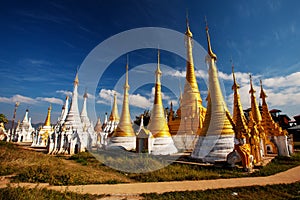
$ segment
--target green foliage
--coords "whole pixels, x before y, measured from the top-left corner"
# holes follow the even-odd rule
[[[99,199],[105,195],[102,195],[80,194],[72,192],[68,192],[67,190],[63,192],[60,192],[52,190],[48,190],[44,188],[43,189],[39,188],[28,189],[23,187],[13,187],[9,186],[5,188],[0,188],[0,199],[8,199],[29,200],[42,200],[46,199],[51,200],[62,200],[66,199],[79,200],[83,199],[84,200],[94,200]]]
[[[203,191],[195,191],[173,192],[169,192],[161,194],[154,193],[146,194],[141,195],[147,200],[153,199],[157,200],[178,199],[188,199],[186,200],[195,199],[206,199],[204,200],[211,199],[215,200],[222,199],[245,199],[249,200],[266,199],[266,200],[271,199],[275,200],[278,199],[300,199],[300,182],[290,184],[284,184],[261,186],[239,187],[234,188],[220,189],[211,190],[211,189]]]
[[[290,157],[285,157],[279,156],[275,157],[272,161],[265,166],[263,167],[259,170],[251,174],[251,176],[267,176],[275,174],[280,172],[285,171],[296,166],[300,165],[300,152],[296,152]]]
[[[1,113],[0,116],[0,123],[2,123],[7,124],[8,122],[8,120],[5,115]]]

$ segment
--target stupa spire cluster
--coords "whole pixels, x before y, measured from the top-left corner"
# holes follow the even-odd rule
[[[283,156],[289,156],[291,152],[287,142],[287,132],[275,123],[268,109],[267,96],[261,83],[260,97],[262,101],[262,113],[256,99],[252,78],[250,74],[250,87],[251,111],[246,115],[243,109],[239,91],[240,87],[232,63],[233,116],[229,112],[221,90],[217,66],[217,56],[213,51],[207,20],[205,28],[207,47],[206,63],[208,67],[208,83],[207,108],[203,107],[195,70],[193,54],[193,38],[188,17],[187,17],[184,37],[186,50],[186,70],[183,94],[180,89],[179,109],[175,110],[172,101],[168,113],[163,104],[161,78],[163,74],[160,64],[161,55],[158,49],[157,54],[157,64],[155,72],[154,99],[150,117],[147,112],[149,124],[143,125],[146,118],[142,115],[139,127],[134,127],[131,120],[129,98],[129,64],[127,58],[122,105],[122,110],[119,118],[117,92],[113,96],[113,102],[109,118],[106,112],[103,125],[99,117],[95,127],[88,117],[88,106],[89,96],[86,88],[83,97],[83,101],[81,113],[78,107],[78,96],[79,76],[76,72],[71,101],[69,107],[69,97],[67,96],[59,118],[55,125],[51,125],[51,105],[49,106],[44,125],[34,133],[27,109],[23,121],[18,123],[16,130],[18,141],[29,141],[33,139],[32,146],[40,146],[47,147],[49,154],[72,154],[97,148],[107,152],[116,149],[149,153],[155,155],[163,155],[176,154],[178,150],[190,152],[192,157],[201,161],[212,163],[225,161],[234,166],[237,161],[241,161],[245,170],[251,170],[253,164],[260,164],[267,153],[277,153]]]

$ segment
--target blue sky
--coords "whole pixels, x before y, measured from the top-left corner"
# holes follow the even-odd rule
[[[127,30],[144,27],[162,27],[185,33],[185,26],[186,10],[188,10],[191,29],[195,40],[206,48],[205,28],[204,17],[208,19],[213,48],[218,57],[218,65],[220,76],[225,88],[224,92],[231,111],[232,93],[231,88],[232,82],[230,58],[233,58],[237,78],[241,86],[241,97],[244,108],[249,107],[249,83],[248,72],[253,73],[254,81],[259,96],[259,79],[263,80],[267,94],[270,108],[278,108],[291,117],[300,113],[300,61],[299,57],[300,43],[300,15],[298,11],[300,2],[295,0],[279,1],[275,0],[255,1],[236,0],[220,1],[160,1],[156,0],[130,1],[2,1],[0,9],[0,22],[1,26],[0,37],[0,78],[1,82],[0,95],[0,113],[4,113],[11,120],[15,101],[21,101],[17,114],[17,119],[22,119],[27,107],[34,123],[44,121],[49,104],[52,103],[52,123],[56,122],[65,96],[73,89],[73,81],[77,68],[81,66],[86,57],[96,46],[110,37]],[[126,55],[120,55],[107,69],[100,79],[96,92],[90,95],[89,101],[95,101],[97,115],[103,117],[105,112],[110,112],[112,89],[116,90],[119,94],[119,113],[121,109],[123,76],[126,62]],[[161,51],[161,63],[167,67],[163,69],[162,84],[172,80],[175,85],[184,85],[185,60],[167,51]],[[154,80],[154,71],[156,60],[156,49],[142,49],[129,53],[129,68],[146,72]],[[152,84],[147,84],[130,92],[132,96],[131,105],[131,112],[132,118],[151,106]],[[207,89],[203,78],[207,73],[202,67],[198,67],[197,74],[202,97],[205,105],[206,94]],[[163,90],[165,107],[172,100],[176,106],[179,89],[172,92],[166,86]],[[133,84],[137,77],[129,77],[129,84]],[[184,38],[177,43],[184,45]],[[85,88],[84,83],[79,84]],[[170,71],[169,66],[175,71]]]

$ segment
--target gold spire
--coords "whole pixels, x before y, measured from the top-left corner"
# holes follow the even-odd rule
[[[126,69],[126,75],[124,87],[124,91],[123,104],[121,116],[120,121],[113,135],[113,137],[130,137],[135,136],[135,134],[132,127],[130,115],[129,106],[129,102],[128,98],[129,96],[128,92],[129,88],[128,79],[128,62],[127,60]]]
[[[251,95],[251,110],[253,118],[254,119],[256,123],[260,123],[260,122],[262,119],[260,111],[258,106],[257,103],[255,95],[255,91],[256,92],[253,87],[252,77],[250,73],[249,77],[250,75],[250,88],[249,92]]]
[[[85,88],[85,92],[83,96],[84,98],[88,98],[87,88],[86,90]]]
[[[218,77],[218,73],[215,61],[216,61],[216,55],[211,51],[210,40],[208,32],[208,27],[206,23],[206,30],[208,47],[208,51],[209,57],[207,57],[207,62],[209,66],[208,75],[209,73],[209,85],[208,108],[201,133],[202,136],[209,134],[210,135],[218,134],[223,135],[233,135],[234,133],[233,127],[228,118],[230,117],[220,86]],[[210,125],[215,127],[213,132],[211,132]]]
[[[151,114],[150,120],[148,126],[148,128],[151,132],[154,137],[171,137],[167,123],[165,118],[163,104],[162,105],[161,86],[160,77],[162,73],[160,69],[160,54],[158,49],[158,60],[156,72],[156,82],[155,86],[154,103]]]
[[[260,84],[261,90],[260,97],[262,100],[262,125],[265,131],[266,136],[271,136],[277,133],[274,133],[278,131],[279,130],[275,130],[275,123],[270,113],[269,112],[268,106],[266,102],[266,98],[267,96],[263,89],[262,82],[260,79]]]
[[[213,59],[215,62],[217,59],[216,53],[215,55],[212,50],[211,45],[210,39],[209,32],[208,24],[206,19],[205,17],[206,27],[206,33],[207,39],[208,49],[208,53],[212,60]]]
[[[187,52],[187,56],[186,73],[186,78],[185,91],[187,86],[194,92],[199,92],[198,86],[194,70],[194,66],[192,50],[193,43],[192,34],[189,27],[188,18],[187,21],[187,30],[185,34],[186,35],[185,39]],[[202,102],[201,96],[200,98],[201,102]]]
[[[186,30],[185,35],[191,38],[193,37],[192,32],[190,30],[189,23],[188,14],[187,12],[186,21]]]
[[[119,121],[119,117],[117,103],[116,91],[114,94],[114,98],[112,110],[109,118],[110,121]]]
[[[48,111],[44,126],[51,126],[51,112],[52,108],[51,103],[49,107],[48,106]]]
[[[76,76],[74,80],[74,85],[77,85],[78,87],[79,81],[78,76],[78,72],[76,72]]]
[[[248,138],[249,136],[249,132],[248,128],[246,124],[246,118],[245,118],[240,98],[239,91],[238,93],[239,86],[236,81],[236,78],[234,72],[234,66],[232,63],[232,67],[233,81],[234,82],[232,88],[234,92],[234,96],[233,113],[233,121],[235,125],[235,130],[236,136],[234,136],[238,139],[244,138],[244,137]]]

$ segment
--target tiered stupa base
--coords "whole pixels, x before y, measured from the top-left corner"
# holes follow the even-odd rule
[[[178,148],[176,149],[183,150],[193,150],[195,147],[195,145],[197,141],[198,136],[196,135],[176,135],[172,136],[173,139],[176,147]]]
[[[198,139],[197,143],[193,152],[191,155],[191,157],[199,159],[203,162],[213,163],[218,162],[225,162],[227,158],[227,156],[234,148],[234,135],[213,135],[209,136],[204,136],[206,137],[200,136]]]
[[[110,140],[106,148],[107,150],[116,149],[124,149],[128,151],[136,149],[136,137],[134,136],[132,137],[114,137],[110,138]]]
[[[160,137],[156,138],[153,138],[153,145],[151,150],[151,154],[156,155],[168,155],[173,154],[178,152],[178,151],[174,144],[172,137]]]

